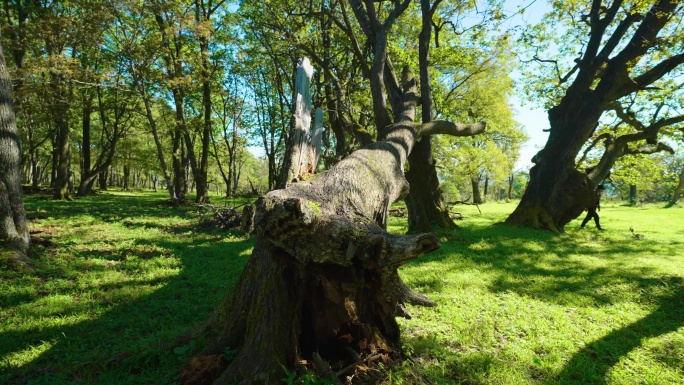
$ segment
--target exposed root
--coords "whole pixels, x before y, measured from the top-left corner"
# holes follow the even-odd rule
[[[35,270],[32,264],[30,259],[24,254],[16,250],[12,249],[0,249],[0,266],[5,266],[9,269],[14,271],[23,272],[30,272]]]

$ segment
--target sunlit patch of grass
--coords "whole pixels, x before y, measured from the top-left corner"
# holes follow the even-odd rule
[[[406,348],[421,365],[414,368],[437,384],[628,384],[641,383],[684,384],[682,345],[684,338],[684,311],[680,305],[684,295],[684,250],[681,245],[684,228],[684,210],[649,206],[635,209],[610,204],[601,212],[603,232],[590,228],[579,230],[579,219],[569,224],[562,235],[499,225],[514,208],[512,204],[486,204],[480,206],[481,214],[474,205],[457,207],[466,218],[458,223],[461,228],[444,241],[441,249],[407,265],[400,271],[406,283],[439,303],[435,308],[410,308],[415,318],[401,322]],[[633,233],[644,234],[639,240]]]

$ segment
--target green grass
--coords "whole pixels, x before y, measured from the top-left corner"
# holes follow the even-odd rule
[[[26,199],[27,213],[31,219],[31,228],[41,240],[34,246],[37,272],[28,274],[0,270],[0,384],[159,384],[174,383],[181,365],[193,351],[177,339],[192,326],[205,319],[240,273],[251,251],[252,243],[242,235],[192,231],[198,220],[195,208],[173,208],[162,205],[164,194],[105,193],[71,202],[57,202],[30,196]]]
[[[600,232],[591,224],[584,230],[578,230],[581,218],[566,226],[566,233],[561,235],[494,225],[504,220],[515,205],[494,203],[481,206],[482,215],[472,206],[459,207],[466,217],[460,224],[463,229],[452,234],[443,234],[443,248],[409,265],[401,271],[408,285],[426,294],[439,304],[434,308],[412,308],[415,318],[402,322],[405,344],[417,363],[409,370],[418,370],[438,384],[684,384],[684,229],[684,209],[663,209],[659,206],[631,208],[614,205],[604,208],[600,214],[606,231]],[[644,238],[634,239],[630,227]]]
[[[443,248],[405,266],[400,272],[408,284],[439,303],[435,308],[409,308],[415,318],[401,322],[405,347],[414,359],[388,372],[388,383],[410,383],[417,372],[438,384],[684,384],[684,209],[659,206],[626,207],[607,204],[600,213],[606,231],[598,232],[591,222],[586,230],[579,230],[579,219],[568,225],[563,235],[498,226],[515,205],[491,203],[480,206],[482,214],[473,206],[457,206],[466,218],[458,223],[462,230],[439,233]],[[239,275],[254,244],[239,234],[194,230],[199,217],[192,207],[171,208],[160,204],[165,194],[111,192],[69,202],[58,202],[27,196],[27,208],[38,243],[34,246],[37,271],[23,274],[0,269],[0,384],[175,384],[181,367],[197,348],[179,337],[206,318]],[[389,228],[395,232],[406,231],[406,220],[393,218]],[[630,227],[644,238],[633,239]]]

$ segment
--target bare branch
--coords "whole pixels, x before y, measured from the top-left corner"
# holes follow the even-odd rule
[[[647,127],[641,122],[637,119],[633,112],[625,110],[622,105],[618,102],[613,102],[615,103],[611,103],[608,109],[615,111],[617,116],[624,122],[628,124],[634,128],[640,131],[644,131]]]
[[[628,30],[631,25],[642,20],[644,15],[636,14],[630,14],[622,20],[617,27],[606,43],[601,51],[597,56],[600,60],[606,60],[617,46]]]
[[[627,45],[615,58],[617,66],[623,65],[642,56],[651,48],[656,44],[657,36],[660,31],[670,19],[676,9],[679,5],[679,1],[665,0],[659,0],[651,7]]]
[[[363,31],[365,35],[369,38],[374,34],[372,27],[371,21],[368,14],[362,4],[360,0],[349,0],[349,2],[355,15],[357,20]]]
[[[664,151],[674,155],[675,151],[668,145],[661,142],[656,145],[645,145],[639,146],[635,148],[628,148],[630,147],[625,148],[624,153],[625,155],[642,154],[651,154]]]
[[[589,152],[601,141],[608,141],[612,140],[612,135],[609,133],[603,133],[592,140],[592,142],[585,150],[581,158],[577,163],[582,163],[586,158]],[[606,147],[608,147],[607,144]]]
[[[444,134],[455,136],[473,136],[484,132],[486,127],[486,122],[482,121],[478,123],[469,124],[457,123],[442,120],[438,120],[417,126],[418,137],[420,138],[431,135]]]
[[[678,66],[684,62],[684,53],[676,55],[662,61],[646,72],[634,78],[633,81],[637,88],[634,90],[642,89],[655,82],[673,70]]]

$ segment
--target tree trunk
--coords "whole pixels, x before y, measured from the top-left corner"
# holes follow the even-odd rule
[[[411,189],[405,200],[408,212],[409,232],[423,232],[432,230],[435,226],[443,228],[456,228],[457,226],[448,215],[448,209],[443,197],[436,172],[434,159],[432,155],[431,138],[427,137],[416,144],[409,158],[409,169],[405,174]]]
[[[514,184],[515,172],[511,172],[509,179],[508,190],[507,194],[508,200],[512,200],[513,198],[513,190]]]
[[[406,199],[409,221],[409,232],[429,231],[435,226],[445,228],[458,228],[449,215],[447,206],[440,185],[432,153],[431,138],[427,137],[417,143],[409,158],[409,168],[406,177],[412,188]],[[422,107],[422,123],[432,122],[432,92],[430,84],[429,67],[429,48],[432,30],[432,15],[434,11],[431,7],[429,0],[421,0],[422,27],[419,39],[419,56],[420,80]]]
[[[111,131],[111,138],[105,140],[101,140],[101,150],[94,167],[91,167],[90,155],[90,150],[85,151],[85,145],[90,143],[90,108],[84,108],[83,125],[84,145],[82,166],[82,174],[77,193],[78,196],[84,196],[91,193],[95,179],[109,168],[113,161],[117,146],[118,141],[122,136],[120,124],[120,117],[115,109],[115,118],[110,127],[106,118],[105,110],[99,89],[98,91],[99,111],[103,133],[107,132],[107,126]]]
[[[81,179],[79,187],[78,194],[81,195],[82,186],[84,185],[84,180],[87,180],[90,175],[91,169],[91,138],[90,140],[91,126],[92,100],[88,96],[86,92],[83,97],[82,122],[82,144]],[[87,191],[83,191],[84,195]],[[87,182],[85,184],[87,187]]]
[[[598,126],[600,118],[605,111],[612,110],[621,115],[620,108],[615,108],[616,102],[647,88],[680,65],[684,56],[674,55],[654,65],[652,69],[640,74],[635,65],[662,40],[657,35],[671,21],[680,4],[669,0],[659,0],[652,3],[649,10],[642,16],[638,16],[638,26],[631,28],[635,20],[625,19],[618,28],[606,28],[619,13],[617,7],[606,13],[602,2],[593,2],[588,17],[591,27],[581,59],[576,61],[577,65],[568,76],[574,73],[572,79],[559,103],[549,110],[550,135],[544,147],[533,159],[535,165],[530,171],[530,180],[519,205],[506,221],[509,225],[543,228],[556,232],[562,232],[565,225],[579,216],[590,203],[596,188],[606,176],[615,159],[615,154],[604,154],[598,167],[588,175],[577,170],[575,160],[579,152]],[[632,138],[655,141],[659,128],[676,122],[663,118],[652,125],[653,131],[648,128]],[[631,36],[626,44],[615,44],[626,38],[628,29]],[[629,134],[618,138],[628,141]],[[637,119],[632,115],[628,120]],[[620,52],[615,48],[621,45]]]
[[[98,180],[99,182],[99,189],[103,191],[107,191],[107,182],[109,171],[109,166],[106,170],[99,174]]]
[[[683,168],[679,175],[679,182],[673,193],[672,197],[669,203],[669,206],[672,206],[676,204],[681,194],[684,189],[684,168]]]
[[[310,156],[310,150],[309,141],[310,137],[311,117],[312,104],[310,90],[310,80],[313,73],[313,68],[306,57],[298,65],[296,70],[294,112],[292,128],[288,137],[288,151],[286,151],[277,188],[286,188],[289,184],[302,179],[307,174],[311,172],[308,168]]]
[[[631,206],[635,206],[637,203],[637,186],[632,184],[631,186],[630,184],[629,195],[629,205]]]
[[[146,116],[152,132],[157,152],[157,156],[166,184],[167,189],[171,203],[174,204],[178,201],[175,188],[165,160],[162,145],[158,133],[157,125],[152,112],[146,86],[143,79],[140,79],[135,71],[135,66],[131,65],[132,72],[135,82],[142,97],[145,106]],[[155,178],[154,191],[157,192],[156,179]]]
[[[56,181],[58,158],[59,158],[57,144],[57,135],[55,131],[54,135],[51,135],[52,152],[51,163],[50,186],[50,188],[54,189]]]
[[[31,182],[32,188],[37,189],[39,188],[40,184],[40,179],[42,172],[40,165],[34,157],[33,159],[31,159],[31,170],[32,177]]]
[[[399,329],[394,316],[406,314],[403,302],[433,305],[426,297],[410,291],[401,281],[396,270],[401,263],[438,248],[439,244],[434,235],[391,236],[381,228],[390,204],[407,191],[402,167],[415,139],[415,130],[408,125],[394,129],[389,137],[397,142],[381,141],[354,153],[329,171],[311,181],[292,184],[287,190],[276,190],[258,200],[255,220],[257,240],[252,256],[236,287],[234,296],[220,312],[225,312],[222,335],[206,353],[220,352],[227,346],[241,348],[238,355],[215,383],[276,384],[282,376],[282,366],[293,369],[297,357],[310,360],[316,351],[329,361],[345,359],[345,348],[364,354],[374,350],[390,353],[400,348]]]
[[[487,173],[485,176],[483,194],[485,202],[487,199],[489,187],[489,178]]]
[[[591,98],[567,98],[569,101],[553,108],[549,112],[549,119],[551,126],[549,138],[544,148],[531,159],[535,164],[530,171],[530,180],[519,204],[511,215],[507,218],[506,223],[515,226],[526,226],[550,230],[554,232],[562,232],[565,225],[582,214],[591,202],[594,191],[601,179],[591,180],[587,175],[577,170],[575,164],[575,159],[584,144],[593,132],[602,111]]]
[[[471,179],[472,195],[473,203],[476,204],[482,204],[483,202],[480,190],[479,182],[479,178],[476,176],[471,176],[470,181]]]
[[[185,200],[185,194],[184,187],[186,183],[185,177],[185,173],[183,165],[182,146],[183,148],[182,139],[182,133],[180,133],[176,127],[172,140],[172,157],[173,179],[173,183],[174,195],[176,196],[177,200],[181,202]]]
[[[56,170],[54,191],[53,198],[60,200],[69,198],[68,188],[70,148],[70,137],[68,115],[69,106],[66,100],[66,90],[60,75],[56,74],[51,74],[50,86],[53,93],[53,106],[52,111],[56,132],[55,152],[56,156]]]
[[[130,188],[129,184],[130,180],[130,175],[131,171],[130,166],[130,156],[127,152],[124,156],[123,175],[123,187],[122,185],[123,190],[128,191]]]
[[[23,201],[20,170],[21,158],[21,144],[17,129],[13,107],[12,84],[9,72],[6,66],[2,47],[0,44],[0,264],[15,268],[28,267],[28,260],[26,256],[30,245],[30,235],[27,223]]]
[[[195,176],[197,187],[196,203],[209,203],[208,168],[210,137],[212,128],[212,116],[211,83],[211,73],[209,53],[209,49],[210,35],[202,34],[199,39],[199,44],[201,53],[202,75],[202,99],[204,120],[202,134],[202,143],[199,167]]]

